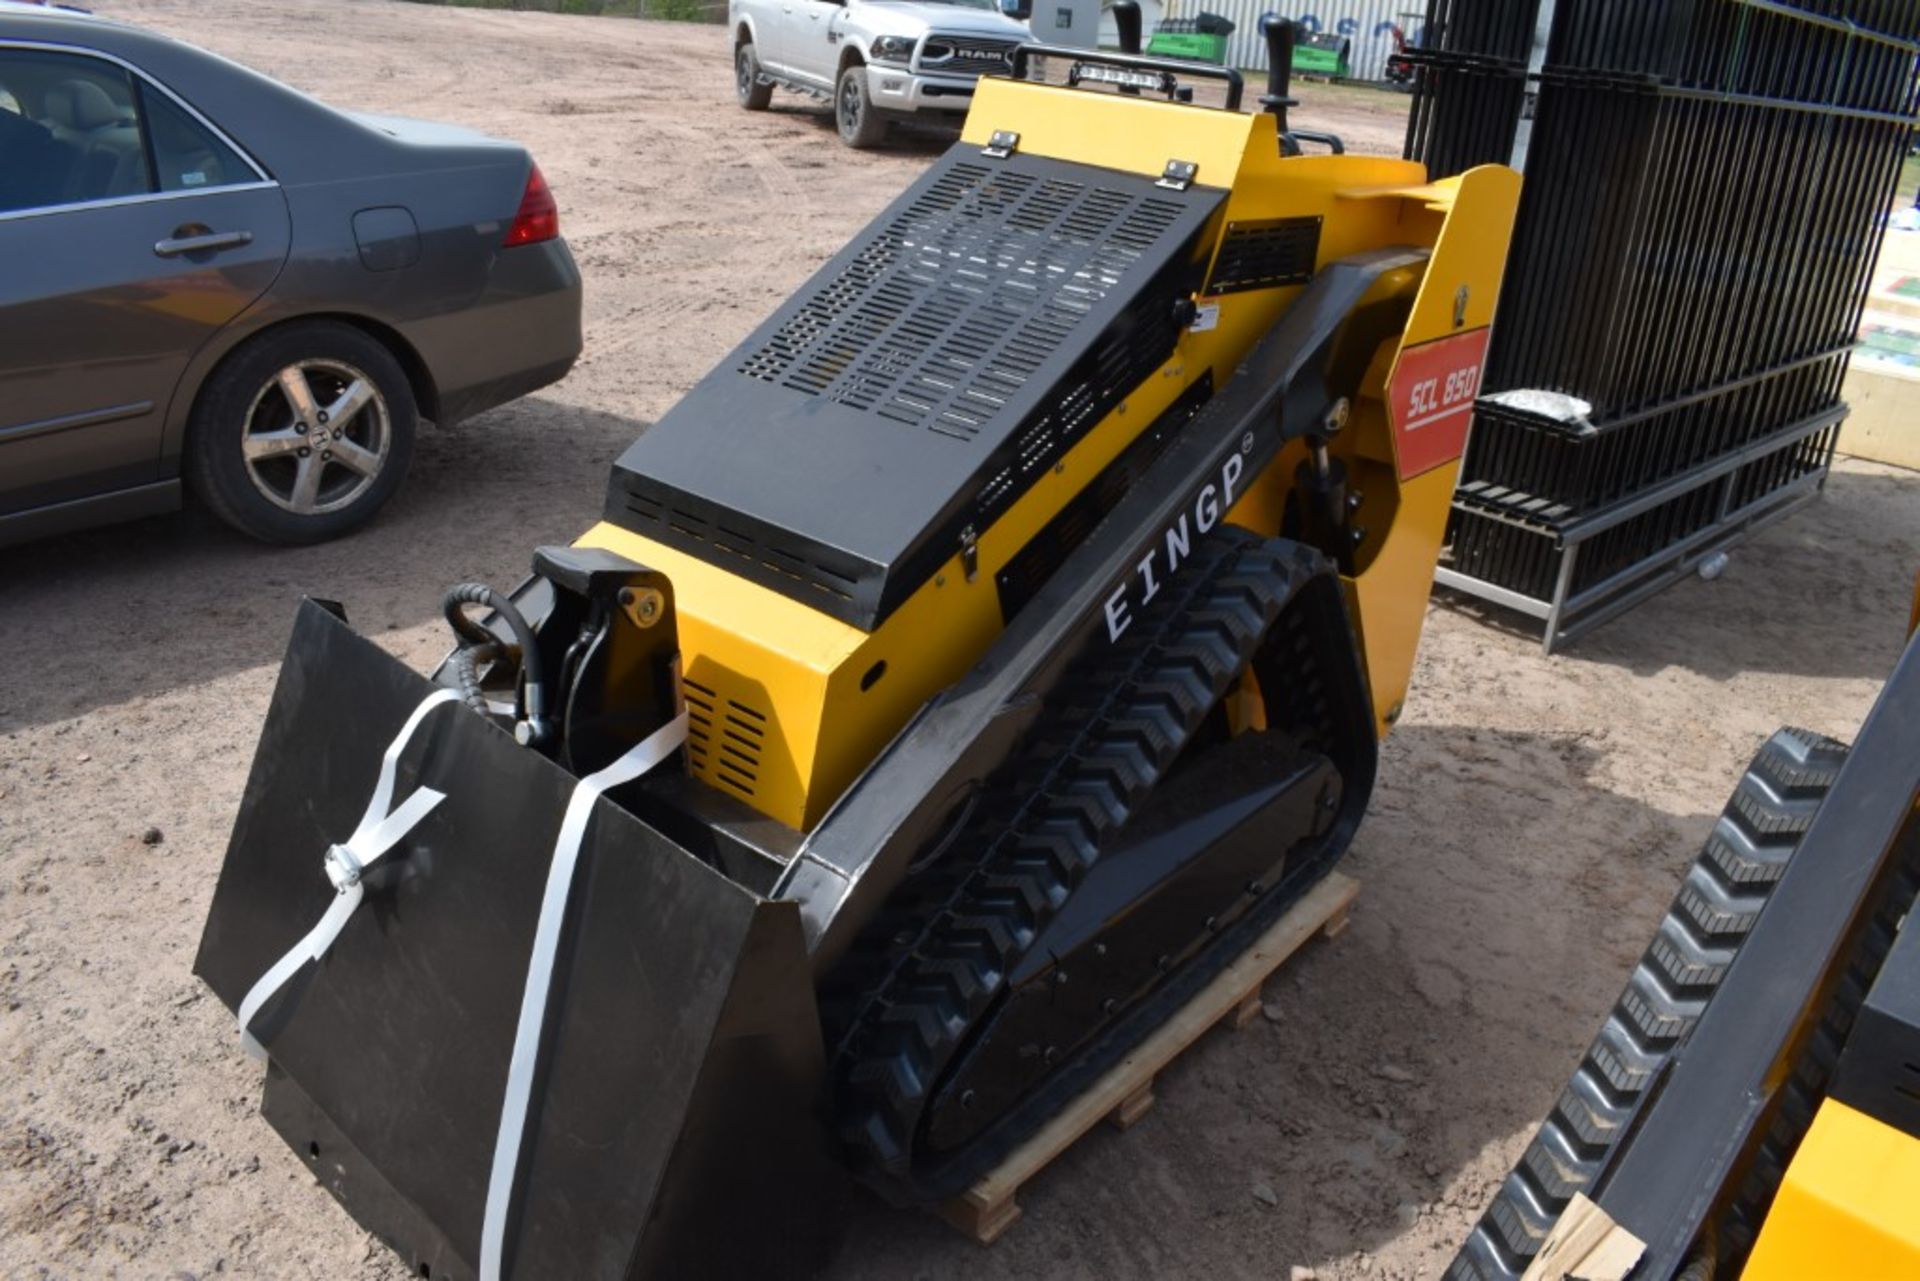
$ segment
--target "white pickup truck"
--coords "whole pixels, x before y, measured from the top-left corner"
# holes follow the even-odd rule
[[[847,145],[863,149],[881,143],[892,118],[938,113],[956,121],[967,110],[980,74],[1010,69],[1014,48],[1032,38],[1023,20],[1030,12],[1031,0],[730,0],[729,17],[735,40],[734,59],[737,97],[746,110],[765,110],[776,86],[831,101],[839,134]]]

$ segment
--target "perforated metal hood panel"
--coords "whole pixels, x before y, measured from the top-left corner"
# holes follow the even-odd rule
[[[997,161],[959,144],[623,454],[612,471],[607,519],[729,569],[870,630],[957,550],[964,530],[985,528],[1029,483],[1173,352],[1173,302],[1198,286],[1197,234],[1226,193],[1210,188],[1163,189],[1147,178],[1019,154]]]

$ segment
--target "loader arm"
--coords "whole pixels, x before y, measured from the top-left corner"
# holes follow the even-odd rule
[[[1327,379],[1333,346],[1370,297],[1407,295],[1407,277],[1425,266],[1426,251],[1391,247],[1327,265],[1187,426],[962,680],[931,702],[800,846],[774,896],[800,903],[817,971],[831,968],[879,903],[897,887],[908,861],[927,847],[960,798],[1003,764],[1038,714],[1047,693],[1086,647],[1112,639],[1108,603],[1125,598],[1145,557],[1164,544],[1167,532],[1210,491],[1232,506],[1234,482],[1250,485],[1271,464],[1288,440],[1299,440],[1324,421],[1336,396]],[[1367,318],[1367,350],[1404,324],[1406,303]],[[1371,739],[1370,704],[1363,704],[1354,736]],[[1352,821],[1365,806],[1365,788],[1359,788]]]

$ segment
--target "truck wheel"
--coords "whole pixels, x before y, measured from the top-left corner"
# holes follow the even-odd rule
[[[735,57],[736,93],[740,106],[749,111],[765,111],[770,104],[773,86],[762,78],[757,56],[751,41],[744,41],[737,46]]]
[[[413,392],[403,369],[385,346],[361,330],[333,321],[305,321],[277,328],[248,342],[229,355],[205,384],[190,420],[186,471],[195,494],[224,522],[264,542],[311,544],[341,535],[369,520],[397,490],[410,461],[418,415]]]
[[[866,66],[856,62],[843,69],[836,87],[834,113],[839,134],[844,144],[856,149],[868,149],[879,145],[887,134],[887,122],[873,106],[869,92]]]

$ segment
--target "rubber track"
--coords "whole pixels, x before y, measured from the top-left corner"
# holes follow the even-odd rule
[[[1196,549],[1196,563],[1135,618],[1118,644],[1095,641],[1096,650],[1067,678],[1011,767],[1000,773],[938,865],[910,881],[868,935],[870,942],[840,982],[841,1006],[828,1012],[829,1030],[840,1024],[834,1067],[838,1129],[868,1178],[905,1200],[929,1195],[914,1184],[914,1135],[946,1066],[1005,987],[1005,978],[1082,880],[1107,834],[1118,828],[1156,783],[1247,662],[1285,603],[1293,577],[1285,553],[1241,531],[1226,527]]]
[[[1608,1018],[1550,1113],[1444,1275],[1448,1281],[1517,1281],[1524,1273],[1575,1192],[1587,1192],[1611,1161],[1645,1090],[1675,1046],[1691,1031],[1727,972],[1845,760],[1845,745],[1805,731],[1783,728],[1763,746],[1739,783]]]
[[[1737,1276],[1753,1246],[1790,1162],[1823,1101],[1860,1008],[1879,973],[1907,915],[1920,899],[1920,844],[1911,842],[1902,863],[1894,868],[1866,926],[1853,945],[1840,978],[1815,1029],[1800,1052],[1752,1162],[1718,1224],[1716,1234],[1717,1276]]]

